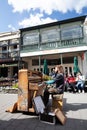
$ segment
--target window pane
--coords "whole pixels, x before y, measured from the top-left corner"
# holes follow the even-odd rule
[[[51,30],[46,30],[41,33],[41,37],[42,43],[45,42],[58,41],[60,38],[59,30],[57,29],[49,29]]]
[[[23,40],[23,44],[26,45],[36,44],[39,43],[39,33],[35,32],[36,33],[28,33],[24,35]]]
[[[62,40],[70,39],[77,38],[81,38],[82,36],[82,30],[81,26],[77,25],[74,25],[70,27],[66,27],[61,30],[61,36]]]

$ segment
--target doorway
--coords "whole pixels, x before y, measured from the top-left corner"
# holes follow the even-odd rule
[[[0,73],[1,77],[8,77],[8,67],[3,67],[5,68],[1,68],[1,75]]]

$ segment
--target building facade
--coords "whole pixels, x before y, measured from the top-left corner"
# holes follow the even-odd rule
[[[21,29],[20,30],[21,43],[20,48],[20,56],[26,64],[25,67],[27,67],[29,69],[43,71],[43,63],[44,59],[46,59],[50,73],[51,69],[55,67],[55,65],[62,64],[64,67],[65,73],[70,74],[68,73],[73,73],[74,61],[74,59],[75,55],[78,59],[78,64],[81,72],[86,75],[87,65],[87,34],[86,21],[85,23],[86,16],[79,16],[81,17],[77,17],[61,21],[59,21],[47,24],[30,27]]]
[[[64,68],[64,70],[66,74],[73,73],[74,61],[74,57],[77,57],[78,61],[78,64],[81,72],[86,75],[87,71],[87,29],[86,16],[80,16],[82,17],[78,17],[61,21],[59,21],[47,24],[30,27],[21,29],[19,31],[13,32],[0,33],[0,77],[13,77],[14,73],[18,73],[18,69],[23,68],[27,68],[31,70],[35,70],[42,71],[43,73],[43,69],[44,59],[46,59],[48,64],[49,72],[50,73],[53,67],[54,69],[55,65],[62,64]]]
[[[15,73],[18,73],[19,57],[20,55],[19,49],[20,33],[19,31],[15,31],[17,32],[12,32],[0,33],[0,77],[9,77],[9,78],[14,76]]]

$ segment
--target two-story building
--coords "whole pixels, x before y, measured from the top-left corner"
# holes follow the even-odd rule
[[[74,59],[75,55],[78,59],[78,63],[80,70],[83,74],[86,74],[87,70],[87,30],[86,21],[85,23],[86,16],[79,16],[81,17],[77,17],[60,21],[55,22],[47,24],[41,25],[25,28],[20,29],[21,44],[20,47],[20,56],[27,65],[24,66],[29,68],[28,69],[43,71],[43,63],[44,59],[46,59],[48,64],[49,71],[49,73],[54,66],[60,64],[64,65],[65,73],[73,73]]]
[[[15,73],[18,73],[19,59],[20,54],[19,49],[20,33],[21,32],[18,31],[14,32],[10,32],[0,33],[0,77],[13,77]]]

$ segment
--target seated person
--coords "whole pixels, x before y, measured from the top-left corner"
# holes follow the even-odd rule
[[[80,89],[82,93],[83,90],[84,92],[84,89],[85,77],[79,72],[77,73],[76,82],[77,82],[76,85],[77,93]]]
[[[53,88],[48,88],[50,89],[47,88],[45,89],[44,94],[44,102],[46,106],[49,100],[49,95],[50,93],[55,94],[63,94],[64,90],[64,75],[63,66],[61,65],[57,65],[55,68],[55,75],[53,76],[53,80],[54,82],[52,83],[56,83],[55,84]]]
[[[69,87],[68,76],[68,74],[66,74],[65,77],[65,92],[67,92]]]
[[[55,68],[52,68],[51,73],[48,75],[52,77],[55,75]]]
[[[70,87],[72,92],[75,93],[75,87],[76,81],[75,77],[71,74],[67,77],[67,81],[69,85],[69,87]]]

